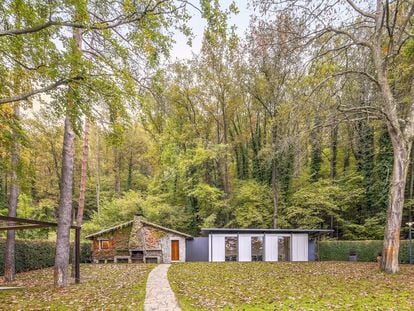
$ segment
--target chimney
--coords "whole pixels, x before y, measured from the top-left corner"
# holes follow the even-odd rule
[[[143,226],[142,221],[144,218],[142,212],[138,212],[134,214],[134,219],[132,227],[128,244],[128,248],[131,249],[138,250],[142,250],[144,247],[142,231],[141,230]]]
[[[139,221],[143,220],[144,218],[143,214],[142,212],[138,212],[134,214],[134,220]]]

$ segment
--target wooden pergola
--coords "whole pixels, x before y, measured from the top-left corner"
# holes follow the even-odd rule
[[[52,227],[57,227],[59,224],[52,222],[35,220],[31,219],[21,218],[6,216],[0,216],[0,221],[7,222],[7,225],[0,224],[0,231],[17,230],[23,230],[43,228]],[[74,256],[75,264],[75,283],[80,283],[80,235],[81,227],[73,225],[72,224],[70,228],[75,230],[75,252]]]

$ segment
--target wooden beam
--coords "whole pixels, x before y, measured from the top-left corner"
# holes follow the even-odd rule
[[[13,217],[5,216],[0,216],[0,220],[14,222],[19,223],[32,224],[41,225],[44,227],[57,227],[58,224],[54,222],[50,222],[37,220],[22,218]],[[73,225],[69,228],[74,229],[78,228],[76,227],[78,226]]]
[[[80,234],[81,236],[80,229],[82,228],[78,227],[75,230],[75,252],[74,256],[75,264],[75,283],[80,283]]]
[[[0,227],[0,231],[9,230],[14,230],[29,229],[44,228],[49,226],[41,225],[29,224],[27,225],[15,225],[4,227]]]

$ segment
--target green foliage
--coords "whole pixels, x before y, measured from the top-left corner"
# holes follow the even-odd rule
[[[140,194],[136,192],[132,191],[127,191],[123,196],[119,197],[115,197],[111,200],[104,200],[101,204],[101,208],[99,211],[95,211],[92,216],[90,222],[86,223],[83,227],[83,233],[86,235],[93,233],[101,229],[112,226],[116,224],[132,220],[135,213],[142,211],[142,198]]]
[[[189,232],[189,215],[185,210],[185,206],[176,206],[168,204],[164,198],[157,196],[148,195],[142,203],[142,210],[143,214],[148,220],[164,226],[170,228],[185,232]]]
[[[50,19],[82,23],[82,49],[77,46],[73,34],[79,31],[70,27],[53,26],[26,35],[0,36],[0,99],[77,75],[77,79],[38,98],[35,111],[24,113],[21,120],[15,117],[12,105],[0,105],[0,213],[6,214],[13,132],[18,133],[21,142],[19,172],[20,194],[18,216],[54,221],[58,204],[61,167],[62,117],[68,112],[78,136],[82,117],[87,116],[91,123],[84,232],[89,233],[132,219],[134,213],[142,211],[149,220],[196,235],[201,227],[269,227],[274,206],[271,199],[272,167],[276,167],[275,185],[278,192],[278,223],[280,227],[333,228],[337,237],[345,239],[379,239],[383,235],[392,165],[392,145],[384,121],[369,116],[383,102],[376,88],[360,79],[335,74],[344,67],[341,59],[316,59],[306,71],[302,66],[305,51],[295,43],[305,30],[301,22],[287,11],[270,19],[256,15],[253,19],[242,46],[231,23],[231,14],[239,13],[235,3],[229,3],[226,9],[219,0],[204,0],[200,2],[201,13],[207,24],[200,53],[191,59],[166,63],[175,29],[191,36],[191,31],[185,23],[190,18],[183,1],[97,1],[74,0],[59,3],[36,0],[11,0],[2,2],[0,30],[23,29],[43,24]],[[413,70],[413,39],[407,41],[389,73],[399,107],[410,107],[410,92]],[[77,140],[75,148],[73,208],[79,196],[81,141]],[[371,72],[371,60],[355,50],[346,66],[361,65]],[[47,238],[48,230],[17,232],[20,238]],[[325,36],[321,36],[312,47],[324,49]],[[111,27],[103,20],[122,21],[119,27]],[[18,103],[23,109],[30,109],[32,101]],[[370,108],[361,115],[361,100]],[[332,163],[337,173],[329,177]],[[352,114],[337,110],[346,106]],[[342,42],[325,45],[333,49]]]
[[[322,180],[303,187],[292,196],[291,201],[291,205],[286,208],[286,221],[294,228],[321,228],[326,224],[330,223],[332,216],[337,222],[344,223],[343,215],[348,211],[353,210],[358,206],[363,196],[363,191],[360,186],[358,177],[347,179],[344,183],[332,184],[330,181]]]
[[[16,266],[16,272],[20,272],[50,267],[54,265],[55,249],[55,242],[51,241],[37,240],[24,240],[16,239],[16,258],[15,262]],[[91,255],[90,243],[81,243],[81,262],[86,262],[90,261]],[[4,258],[5,240],[0,238],[0,275],[3,275],[4,271]]]
[[[235,190],[235,195],[232,200],[231,204],[233,207],[233,214],[234,220],[230,221],[228,225],[232,227],[249,228],[267,228],[271,227],[272,217],[272,206],[271,193],[269,188],[267,185],[263,185],[253,180],[249,180],[247,181],[240,181],[239,184]]]
[[[317,127],[312,131],[311,138],[311,150],[310,173],[310,181],[312,182],[316,182],[320,177],[321,166],[323,161],[322,157],[322,153],[320,129],[320,123],[319,119],[316,119],[315,122],[314,126]]]
[[[357,136],[358,148],[356,157],[358,164],[358,169],[364,177],[363,183],[365,190],[365,206],[368,208],[364,211],[364,215],[369,215],[376,200],[376,196],[374,194],[374,169],[375,163],[374,159],[375,154],[374,137],[374,131],[372,127],[366,121],[358,122]]]
[[[373,186],[373,195],[375,196],[375,200],[372,207],[373,212],[382,213],[384,216],[384,211],[387,209],[389,200],[388,199],[389,190],[393,167],[393,156],[392,143],[389,136],[386,128],[382,126],[379,131],[378,144],[378,151],[376,156],[375,163],[374,172],[375,182]]]
[[[108,227],[124,222],[132,220],[135,214],[139,212],[144,214],[145,218],[148,220],[167,227],[183,231],[189,231],[188,222],[188,215],[183,206],[175,206],[168,204],[165,198],[158,196],[150,195],[144,196],[138,192],[132,191],[124,192],[120,197],[114,197],[110,200],[106,200],[102,202],[102,206],[99,212],[94,212],[90,221],[86,222],[83,227],[82,234],[87,235]]]
[[[362,240],[360,241],[320,241],[320,260],[347,261],[350,252],[355,251],[358,257],[358,261],[367,262],[372,262],[377,260],[377,256],[382,253],[383,247],[383,240]],[[409,245],[409,241],[403,239],[400,243],[400,250],[399,261],[402,263],[408,263],[409,261],[408,251]]]
[[[199,211],[198,213],[201,218],[205,220],[201,227],[213,227],[221,225],[219,220],[221,214],[226,213],[227,204],[224,200],[224,195],[223,191],[217,188],[204,183],[199,183],[191,193],[190,191],[190,196],[196,199],[199,207]]]

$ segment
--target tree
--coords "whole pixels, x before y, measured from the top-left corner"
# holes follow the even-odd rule
[[[282,154],[282,150],[281,131],[282,110],[290,103],[289,95],[292,94],[288,90],[291,83],[297,77],[295,63],[299,54],[295,50],[294,42],[291,41],[290,34],[300,32],[300,26],[295,23],[289,14],[280,14],[276,21],[266,22],[258,22],[257,25],[252,25],[251,36],[248,40],[249,54],[249,58],[252,67],[250,71],[253,75],[248,89],[253,98],[263,107],[265,115],[269,116],[270,130],[270,141],[271,180],[273,207],[273,228],[278,228],[278,213],[280,201],[280,168],[278,162],[279,155]]]
[[[17,217],[17,206],[19,194],[19,187],[17,174],[19,162],[19,151],[20,145],[19,140],[19,132],[16,124],[13,131],[13,141],[11,160],[11,169],[10,192],[8,206],[8,217]],[[15,280],[15,230],[7,230],[7,237],[5,251],[4,265],[5,277],[5,282],[11,282]],[[17,122],[20,115],[19,107],[17,104],[14,108],[14,114]]]
[[[414,4],[410,1],[392,3],[379,0],[373,5],[361,6],[351,0],[346,0],[348,20],[338,26],[334,21],[338,4],[327,3],[322,5],[316,4],[311,5],[295,1],[288,1],[288,7],[297,9],[305,20],[308,26],[308,31],[305,37],[311,41],[322,39],[324,43],[323,47],[316,51],[316,59],[328,55],[335,57],[347,56],[350,51],[364,51],[369,55],[372,66],[363,68],[359,67],[347,67],[346,62],[341,69],[328,78],[340,77],[348,75],[361,75],[376,86],[381,95],[381,100],[374,106],[363,104],[358,107],[349,108],[353,112],[367,113],[382,116],[386,123],[393,147],[394,155],[394,160],[384,238],[384,246],[381,265],[381,269],[387,272],[394,273],[399,271],[398,259],[402,214],[404,203],[404,192],[411,148],[411,142],[414,136],[414,97],[405,103],[406,108],[398,104],[398,94],[392,89],[396,81],[390,70],[402,57],[402,52],[412,39],[412,26],[411,22],[414,12]],[[260,5],[266,11],[270,11],[276,7],[280,8],[280,1],[266,1]],[[414,86],[414,79],[407,83],[413,92]],[[341,43],[332,45],[333,42]]]

